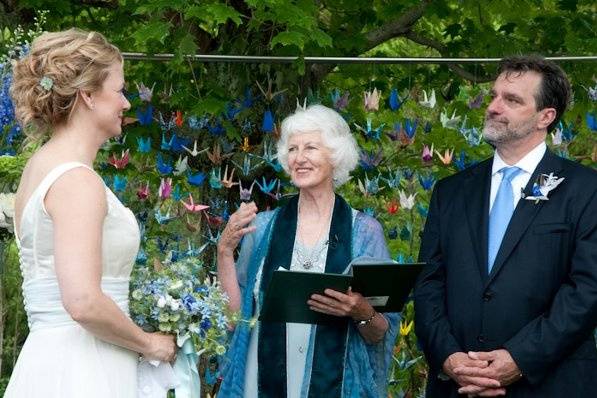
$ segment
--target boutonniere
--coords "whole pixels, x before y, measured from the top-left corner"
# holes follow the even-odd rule
[[[532,189],[532,194],[523,196],[525,200],[534,200],[536,205],[540,201],[545,201],[549,200],[547,195],[553,190],[561,183],[563,182],[565,178],[555,176],[553,172],[549,174],[540,174],[537,179],[537,182],[534,183]]]

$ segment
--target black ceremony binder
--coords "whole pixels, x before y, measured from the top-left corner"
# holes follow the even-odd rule
[[[339,318],[311,310],[306,303],[312,294],[323,294],[324,290],[328,288],[342,292],[347,292],[353,277],[349,275],[295,271],[275,270],[266,293],[259,320],[273,322],[286,322],[320,324],[327,324],[338,322]]]
[[[260,321],[277,322],[287,322],[317,324],[327,324],[339,322],[342,318],[319,313],[310,309],[306,302],[312,294],[322,294],[327,287],[345,293],[351,286],[353,291],[361,293],[378,312],[400,312],[416,281],[417,276],[423,267],[423,263],[401,264],[385,260],[355,259],[352,263],[352,275],[335,274],[280,270],[274,271],[273,275],[265,295],[264,302],[259,318]]]

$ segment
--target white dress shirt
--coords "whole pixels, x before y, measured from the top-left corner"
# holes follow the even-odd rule
[[[491,211],[496,195],[502,179],[502,173],[498,173],[502,168],[507,167],[516,166],[522,170],[512,181],[514,208],[516,208],[517,204],[521,197],[521,192],[526,186],[532,174],[543,157],[547,149],[545,142],[542,142],[538,145],[515,164],[513,165],[509,165],[502,160],[497,151],[495,151],[493,160],[489,211]]]

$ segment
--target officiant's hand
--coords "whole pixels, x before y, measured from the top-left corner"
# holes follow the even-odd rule
[[[255,231],[255,226],[248,226],[256,216],[257,212],[257,207],[253,201],[249,203],[241,203],[239,208],[231,215],[226,226],[223,231],[218,244],[218,255],[223,255],[232,256],[242,237],[246,234]]]
[[[389,327],[387,319],[381,314],[377,313],[365,298],[359,293],[353,292],[350,287],[346,294],[330,289],[325,289],[324,295],[314,294],[307,302],[311,309],[318,312],[341,317],[350,317],[356,322],[358,332],[368,344],[374,344],[381,341]]]
[[[375,311],[369,303],[360,293],[353,292],[350,287],[346,294],[330,289],[325,289],[324,295],[313,294],[307,303],[312,310],[331,315],[342,317],[348,316],[356,320],[362,320],[369,319]]]

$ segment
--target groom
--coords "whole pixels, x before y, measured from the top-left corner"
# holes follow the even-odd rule
[[[499,75],[494,83],[485,120],[484,137],[495,149],[494,157],[439,182],[434,189],[419,258],[428,263],[415,288],[416,332],[430,367],[427,397],[456,397],[459,393],[471,396],[546,397],[593,397],[597,390],[597,352],[593,334],[597,321],[597,172],[554,155],[545,146],[546,135],[559,121],[570,98],[570,85],[564,72],[557,66],[538,56],[507,58],[500,63]]]

